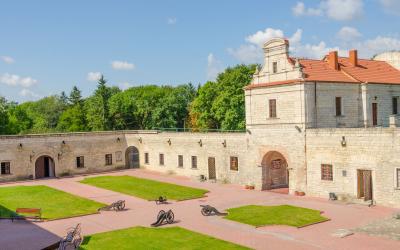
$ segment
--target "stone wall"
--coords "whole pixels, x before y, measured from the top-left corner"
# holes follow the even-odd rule
[[[328,198],[328,193],[331,192],[348,194],[356,198],[357,194],[357,170],[372,170],[373,199],[379,204],[391,206],[400,207],[400,189],[396,187],[395,170],[400,167],[400,128],[357,128],[351,129],[347,128],[339,128],[337,129],[311,129],[307,130],[307,152],[306,156],[307,162],[307,194],[313,196],[318,196]],[[321,180],[321,164],[332,164],[333,168],[333,181]],[[341,145],[344,136],[346,146]]]

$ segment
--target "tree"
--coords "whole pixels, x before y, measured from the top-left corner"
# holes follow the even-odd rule
[[[236,130],[245,128],[245,121],[244,98],[243,87],[250,83],[255,69],[255,65],[238,65],[232,68],[227,68],[223,73],[219,74],[215,82],[208,82],[199,89],[198,94],[191,106],[190,114],[191,122],[194,128],[204,129],[205,128],[218,128],[226,130]]]
[[[81,92],[75,85],[70,93],[70,94],[68,99],[70,104],[73,106],[77,105],[81,106],[82,104],[82,97]]]
[[[109,118],[109,100],[113,93],[117,92],[114,88],[110,88],[106,86],[107,82],[102,75],[98,82],[98,85],[93,97],[89,98],[87,104],[86,103],[88,126],[93,130],[106,130],[111,127],[111,123],[108,118]]]
[[[4,97],[0,97],[0,134],[5,134],[9,131],[7,131],[9,119],[8,118],[8,114],[7,105],[8,107],[7,101]]]

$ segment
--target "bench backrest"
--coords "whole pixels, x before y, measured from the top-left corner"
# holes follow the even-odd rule
[[[41,214],[41,209],[39,208],[17,208],[16,211],[16,213],[34,214]]]

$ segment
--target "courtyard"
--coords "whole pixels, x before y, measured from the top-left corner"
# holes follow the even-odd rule
[[[76,217],[39,222],[0,220],[1,237],[0,244],[5,249],[16,249],[21,250],[40,249],[53,244],[66,235],[67,229],[81,223],[82,232],[85,237],[81,249],[99,249],[98,246],[117,246],[122,249],[142,248],[143,244],[158,249],[203,249],[207,248],[232,249],[400,249],[400,242],[383,234],[371,233],[367,230],[359,230],[371,224],[388,219],[399,210],[379,206],[371,207],[353,204],[349,205],[328,201],[324,199],[295,196],[263,191],[246,190],[241,186],[236,185],[194,181],[188,178],[174,175],[166,175],[142,169],[131,169],[115,172],[88,176],[20,182],[0,185],[0,187],[11,190],[30,186],[35,189],[55,190],[57,194],[66,194],[83,201],[93,202],[94,208],[120,200],[126,200],[126,210],[121,212],[107,211]],[[154,222],[160,209],[173,211],[175,215],[175,223],[158,228],[150,228],[150,224]],[[158,205],[153,201],[154,195],[167,187],[181,188],[186,197],[176,196],[172,193],[160,194],[171,198],[169,203]],[[147,185],[155,182],[162,187],[155,190],[143,188],[138,195],[125,191],[133,188],[126,186],[125,178],[139,180],[138,183]],[[228,217],[216,216],[204,216],[200,213],[201,205],[213,205],[220,210],[229,212]],[[76,203],[67,206],[62,204],[53,206],[72,212],[82,208]],[[337,231],[342,229],[350,230],[353,234],[343,238],[333,236]],[[2,199],[3,205],[11,207],[9,200],[7,204]],[[29,202],[27,206],[41,206]],[[22,206],[13,203],[12,208]],[[42,198],[44,203],[49,204],[48,200]],[[293,217],[287,218],[288,213],[292,213]]]

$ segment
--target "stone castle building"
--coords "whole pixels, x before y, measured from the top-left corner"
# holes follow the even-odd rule
[[[105,171],[123,168],[144,168],[157,171],[244,185],[253,185],[256,189],[263,190],[288,187],[291,194],[300,191],[307,195],[328,198],[330,192],[341,198],[370,201],[384,205],[400,207],[400,130],[397,126],[398,122],[400,87],[400,72],[385,61],[359,59],[355,50],[349,52],[349,57],[339,57],[337,52],[331,52],[321,60],[295,58],[289,57],[289,44],[286,39],[277,38],[264,43],[264,66],[256,70],[252,82],[244,89],[246,110],[246,133],[200,133],[148,131],[123,131],[12,136],[0,136],[1,181],[44,178]]]

